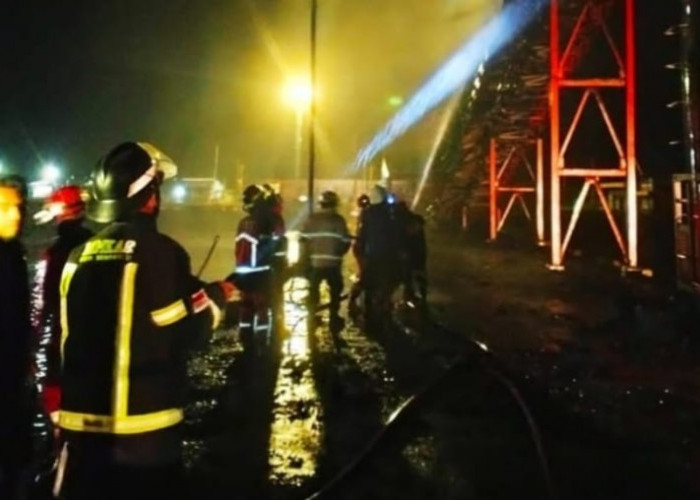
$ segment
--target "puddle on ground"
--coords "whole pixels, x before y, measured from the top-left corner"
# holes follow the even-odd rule
[[[270,436],[269,455],[269,478],[272,484],[280,486],[298,486],[315,475],[317,468],[322,436],[322,408],[311,369],[312,365],[309,334],[307,326],[307,311],[304,304],[308,291],[308,281],[300,278],[293,278],[285,284],[285,301],[284,308],[285,326],[289,334],[282,347],[282,357],[279,367],[274,394],[273,419]]]

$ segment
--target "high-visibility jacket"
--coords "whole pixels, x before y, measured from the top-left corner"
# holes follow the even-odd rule
[[[58,236],[47,249],[35,267],[34,285],[32,296],[32,317],[39,344],[36,359],[36,379],[42,386],[44,406],[47,412],[52,413],[59,409],[60,393],[59,383],[60,371],[60,328],[59,287],[62,271],[71,251],[94,235],[92,231],[82,226],[81,220],[69,220],[59,224],[57,228]]]
[[[323,209],[311,214],[304,225],[301,235],[302,240],[305,244],[305,251],[312,268],[326,268],[340,265],[345,254],[350,248],[351,240],[345,219],[333,209]]]
[[[179,423],[183,418],[182,408],[186,383],[186,351],[205,343],[220,316],[219,312],[226,302],[223,292],[217,284],[205,286],[191,274],[189,258],[185,250],[170,238],[157,232],[154,218],[141,217],[132,221],[113,223],[72,252],[63,270],[60,287],[62,369],[61,374],[62,398],[58,421],[61,428],[78,433],[133,435],[166,429]]]
[[[284,257],[285,238],[284,233],[284,222],[279,218],[267,213],[256,214],[245,216],[239,223],[235,243],[235,254],[236,266],[235,273],[239,275],[253,274],[268,271],[274,266],[277,257]]]

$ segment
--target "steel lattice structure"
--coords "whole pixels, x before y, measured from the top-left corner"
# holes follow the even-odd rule
[[[518,139],[513,141],[500,141],[502,149],[507,148],[507,153],[503,159],[498,157],[498,144],[496,139],[491,139],[489,157],[489,213],[490,231],[489,240],[494,241],[502,229],[516,202],[520,205],[527,219],[532,222],[533,218],[528,207],[526,200],[534,195],[535,205],[535,225],[538,245],[543,246],[545,242],[544,213],[544,168],[543,139],[529,140]],[[505,196],[507,201],[504,209],[500,201]],[[518,178],[516,170],[526,173]]]
[[[589,191],[593,189],[597,195],[628,268],[633,269],[638,266],[638,248],[637,166],[636,149],[636,93],[635,34],[634,0],[591,0],[584,2],[570,33],[563,32],[561,19],[560,0],[551,0],[550,7],[550,161],[551,255],[550,268],[562,270],[564,257]],[[567,161],[566,153],[579,126],[584,109],[591,100],[595,102],[616,149],[619,160],[618,165],[571,166]],[[586,56],[586,41],[592,29],[601,29],[617,65],[618,75],[614,77],[603,75],[576,77],[573,70]],[[626,239],[622,234],[604,193],[605,181],[616,180],[624,182],[626,193]],[[584,180],[564,236],[562,232],[562,213],[561,184],[563,178],[576,178]],[[600,90],[614,88],[624,90],[625,128],[623,138],[614,125]],[[614,2],[624,2],[623,52],[619,48],[620,42],[615,40],[608,26],[606,10]],[[564,92],[580,92],[579,106],[563,130],[564,117],[560,104]],[[561,51],[562,34],[567,42]]]
[[[443,173],[452,177],[440,200],[451,218],[466,199],[477,205],[480,192],[488,201],[491,240],[497,236],[515,202],[520,203],[528,212],[524,196],[534,192],[535,213],[540,213],[544,197],[549,202],[551,250],[550,268],[560,269],[586,199],[591,190],[596,193],[627,267],[632,270],[638,266],[637,221],[636,94],[634,0],[551,0],[549,10],[504,52],[494,56],[482,78],[481,88],[466,88],[462,97],[461,112],[457,113],[453,136],[446,139],[438,158],[445,165],[457,165],[457,170],[444,169]],[[574,164],[567,155],[587,107],[593,107],[611,140],[616,164],[589,164],[595,160],[585,158],[582,164]],[[549,191],[544,194],[545,184],[535,174],[525,186],[512,181],[511,150],[526,151],[543,138],[548,139]],[[625,189],[625,227],[622,231],[606,198],[609,187]],[[616,74],[610,77],[601,67],[596,74],[596,60],[601,56],[592,43],[596,36],[602,37],[616,67]],[[572,215],[564,228],[562,215],[567,209],[568,199],[562,200],[561,185],[565,180],[569,185],[580,180],[581,186],[573,205]],[[577,94],[578,104],[572,111],[559,102]],[[538,242],[542,243],[544,222],[537,219]],[[576,73],[581,66],[594,73],[581,76]],[[610,102],[613,91],[618,91],[617,102]],[[454,152],[460,156],[457,161],[448,157]],[[624,126],[616,125],[624,117]]]

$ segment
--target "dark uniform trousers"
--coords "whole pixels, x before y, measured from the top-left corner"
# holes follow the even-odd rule
[[[115,463],[112,451],[108,443],[110,436],[104,436],[103,439],[95,441],[94,437],[89,440],[71,439],[67,452],[67,457],[64,481],[59,498],[67,500],[142,500],[160,498],[164,499],[185,500],[197,497],[188,494],[184,478],[184,469],[180,461],[165,464],[160,463],[147,466]]]
[[[73,251],[63,271],[60,288],[62,333],[61,402],[58,421],[67,452],[61,494],[65,500],[86,499],[182,498],[181,449],[181,429],[187,381],[186,362],[189,352],[206,346],[226,298],[218,284],[205,284],[192,275],[189,257],[184,249],[171,239],[157,232],[154,219],[138,218],[132,221],[111,224],[90,240]]]
[[[320,296],[320,286],[325,280],[330,290],[330,300],[329,309],[331,322],[339,319],[339,311],[343,286],[343,280],[341,266],[333,266],[316,268],[312,267],[309,272],[309,307],[310,311],[315,312],[319,306]]]

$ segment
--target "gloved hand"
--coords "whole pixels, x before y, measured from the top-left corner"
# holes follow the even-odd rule
[[[218,283],[223,291],[226,302],[232,302],[240,300],[240,291],[235,287],[233,283],[227,280],[225,280]]]

